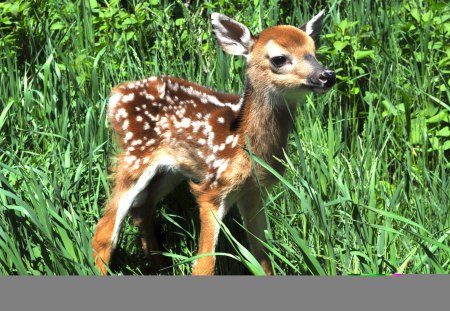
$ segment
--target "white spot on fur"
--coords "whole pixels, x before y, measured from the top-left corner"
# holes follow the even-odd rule
[[[217,119],[218,123],[224,124],[224,122],[225,122],[223,117],[220,117]]]
[[[214,147],[213,142],[215,135],[215,133],[211,131],[210,133],[209,131],[208,138],[208,145],[210,148],[211,149],[215,148]]]
[[[143,120],[142,116],[137,116],[136,119],[136,121],[140,122],[144,121]]]
[[[129,125],[129,123],[128,119],[126,119],[123,124],[122,127],[123,130],[127,130]]]
[[[166,138],[168,141],[171,137],[171,132],[167,131],[168,132],[165,132],[162,136]]]
[[[170,80],[168,80],[168,84],[169,88],[173,91],[178,92],[179,88],[180,87],[178,83]]]
[[[120,108],[120,110],[119,108],[116,114],[116,121],[119,121],[122,116],[122,118],[126,118],[128,117],[128,113],[127,112],[124,108]]]
[[[140,159],[139,159],[137,160],[136,160],[132,168],[132,170],[136,170],[140,168]]]
[[[145,144],[145,146],[150,146],[154,144],[156,142],[155,139],[152,139],[148,140]]]
[[[126,103],[130,102],[134,100],[135,95],[134,93],[130,93],[128,94],[123,96],[122,99],[123,102]]]
[[[202,151],[200,149],[199,151],[198,149],[197,154],[200,158],[204,159],[204,155]]]
[[[145,98],[152,101],[155,100],[155,97],[152,95],[148,93],[145,93]]]
[[[234,136],[235,135],[231,135],[227,136],[227,137],[225,141],[226,144],[229,144],[233,142]]]
[[[225,159],[219,159],[215,161],[214,160],[213,167],[216,168],[217,168],[222,165],[225,161]]]
[[[114,92],[109,99],[108,106],[109,111],[111,116],[113,112],[123,96],[123,94],[118,92]]]
[[[208,156],[205,161],[206,161],[207,165],[208,164],[212,162],[216,160],[214,159],[216,159],[214,154],[212,154]]]
[[[194,121],[191,123],[193,130],[194,131],[192,132],[197,133],[200,128],[203,124],[203,121]]]
[[[191,119],[187,118],[183,118],[181,121],[181,127],[186,128],[190,127],[191,121]]]
[[[239,135],[236,135],[233,141],[232,148],[236,147],[237,143],[238,143]]]
[[[133,133],[131,132],[127,132],[126,136],[125,134],[125,139],[126,141],[130,140],[133,136]]]
[[[216,96],[204,93],[200,91],[195,89],[191,86],[187,87],[182,85],[180,85],[180,89],[192,96],[197,97],[203,104],[207,104],[208,102],[214,105],[221,107],[228,107],[232,109],[234,111],[238,111],[242,104],[241,100],[238,104],[233,104],[229,102],[221,102]]]
[[[226,169],[228,166],[230,159],[227,159],[227,160],[221,163],[218,168],[217,171],[216,179],[219,179],[221,175]]]
[[[130,164],[136,160],[136,156],[127,156],[125,159],[125,161],[129,164]]]
[[[166,98],[165,98],[168,103],[172,105],[175,104],[175,103],[172,98],[168,95],[167,94]]]
[[[163,83],[157,85],[157,90],[160,98],[161,97],[165,94],[166,85],[163,81]]]

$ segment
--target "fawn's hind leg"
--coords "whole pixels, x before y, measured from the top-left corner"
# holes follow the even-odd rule
[[[169,266],[171,262],[161,254],[164,250],[158,235],[158,225],[156,217],[156,206],[147,205],[140,207],[134,208],[130,213],[133,219],[133,223],[140,228],[141,241],[143,250],[150,264],[150,268],[147,272],[151,274],[157,274],[160,270]]]
[[[120,199],[120,191],[115,190],[113,197],[109,202],[107,206],[105,214],[103,216],[97,224],[95,234],[93,238],[93,252],[95,260],[95,264],[100,271],[101,275],[106,275],[107,271],[106,266],[110,264],[111,254],[113,252],[115,245],[113,241],[114,237],[115,227],[118,210]]]
[[[170,262],[167,258],[161,255],[163,248],[158,238],[158,227],[156,217],[156,207],[159,201],[168,194],[184,179],[183,175],[177,173],[172,171],[159,173],[155,176],[147,187],[139,196],[142,196],[141,203],[133,207],[130,213],[133,218],[134,224],[140,227],[141,235],[142,247],[150,262],[150,273],[156,273],[163,268],[169,266]]]
[[[129,211],[135,204],[139,205],[139,195],[148,185],[160,168],[157,164],[146,167],[142,172],[138,180],[134,182],[132,182],[127,170],[119,171],[116,175],[116,182],[112,197],[108,205],[105,213],[97,225],[96,231],[93,240],[93,251],[96,265],[103,276],[107,272],[105,264],[107,265],[110,263],[111,255],[117,244],[120,230],[125,217]]]

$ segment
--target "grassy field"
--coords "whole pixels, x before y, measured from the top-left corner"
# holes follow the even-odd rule
[[[209,13],[216,11],[229,15],[247,25],[255,34],[268,26],[279,24],[301,25],[321,9],[328,10],[317,56],[322,63],[336,71],[339,84],[324,96],[311,95],[300,108],[284,159],[287,170],[279,184],[268,193],[264,201],[269,224],[267,248],[277,275],[334,275],[412,273],[423,274],[450,272],[450,38],[450,11],[446,1],[366,0],[293,1],[255,0],[204,2],[192,1],[186,6],[181,1],[87,0],[24,1],[0,2],[0,275],[97,275],[92,258],[91,241],[95,227],[110,192],[108,169],[114,161],[115,142],[105,122],[105,107],[109,90],[120,82],[162,74],[182,77],[223,91],[240,92],[243,88],[244,61],[240,58],[225,56],[214,41],[209,24]],[[175,194],[163,201],[160,218],[165,247],[174,264],[166,273],[181,275],[190,274],[190,258],[196,254],[199,228],[196,205],[185,186],[180,186]],[[220,235],[217,274],[259,274],[261,270],[246,250],[245,233],[237,210],[227,216],[225,233]],[[112,270],[118,274],[140,274],[146,271],[146,261],[139,247],[137,230],[128,220]]]

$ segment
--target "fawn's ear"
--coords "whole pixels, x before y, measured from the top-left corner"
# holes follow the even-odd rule
[[[242,55],[247,56],[249,53],[253,44],[254,40],[248,28],[242,24],[224,15],[217,13],[212,13],[211,18],[212,25],[214,33],[222,49],[227,53],[234,55]]]
[[[317,40],[319,36],[322,27],[322,23],[325,16],[325,10],[322,10],[315,16],[312,19],[302,26],[299,28],[305,32],[315,40]]]

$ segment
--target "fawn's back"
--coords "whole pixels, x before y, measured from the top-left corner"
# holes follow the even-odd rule
[[[124,83],[114,88],[111,93],[108,108],[108,118],[111,126],[117,135],[119,143],[123,152],[120,156],[122,170],[127,171],[132,175],[139,176],[142,171],[153,159],[161,154],[170,155],[179,167],[183,169],[185,174],[197,181],[217,185],[222,173],[226,170],[237,150],[239,140],[242,136],[240,132],[241,111],[243,100],[241,96],[216,92],[212,90],[181,79],[170,77],[151,77],[143,80]]]

